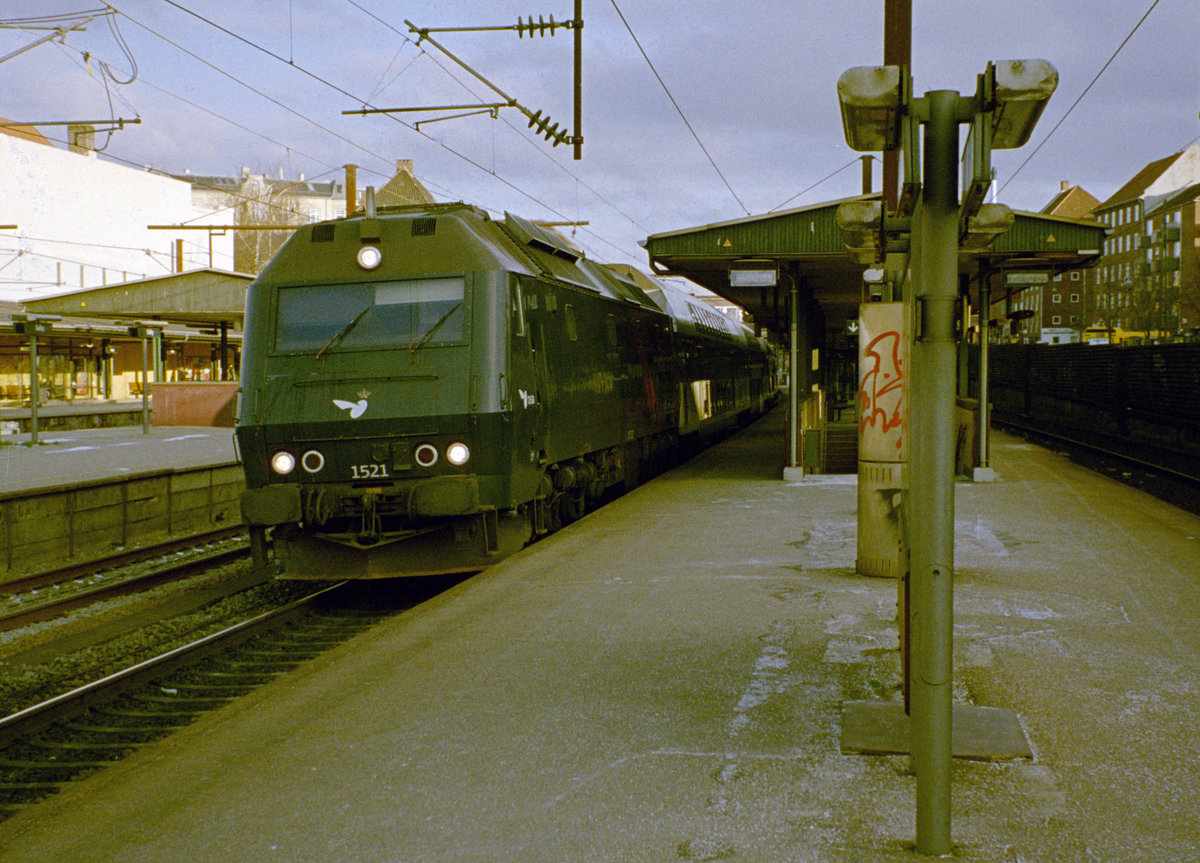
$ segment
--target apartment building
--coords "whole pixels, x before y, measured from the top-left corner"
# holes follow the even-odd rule
[[[1197,282],[1197,199],[1200,194],[1200,144],[1193,143],[1185,150],[1147,164],[1095,210],[1096,217],[1110,231],[1097,272],[1095,325],[1108,330],[1139,333],[1149,338],[1174,336],[1196,331],[1200,324],[1200,286]]]

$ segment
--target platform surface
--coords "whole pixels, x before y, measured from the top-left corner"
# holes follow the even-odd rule
[[[83,481],[100,480],[153,471],[185,469],[238,462],[232,428],[151,426],[146,433],[140,425],[89,429],[40,431],[37,445],[31,445],[29,432],[0,437],[0,494],[61,486]]]
[[[847,701],[899,702],[894,582],[855,575],[855,478],[782,479],[783,419],[777,414],[511,559],[352,641],[0,826],[0,861],[404,861],[762,861],[912,861],[915,783],[906,756],[842,754],[841,714]],[[1195,745],[1200,709],[1200,520],[1006,435],[996,434],[992,460],[997,482],[956,485],[955,702],[1005,709],[1019,716],[1035,757],[995,763],[955,760],[952,802],[955,859],[986,861],[1200,860],[1200,765]]]

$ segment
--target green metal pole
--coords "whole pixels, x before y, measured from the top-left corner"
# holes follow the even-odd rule
[[[799,452],[800,440],[800,394],[801,378],[799,336],[799,290],[795,273],[791,273],[790,310],[790,334],[789,357],[790,370],[789,403],[789,414],[790,418],[788,463],[790,467],[802,466],[803,461]],[[804,381],[807,386],[806,375]]]
[[[39,368],[36,323],[30,327],[30,355],[31,359],[30,406],[30,425],[31,433],[30,444],[38,444],[39,426],[38,412],[40,397],[40,384],[38,374]]]
[[[150,386],[148,372],[149,359],[148,355],[149,351],[149,335],[143,337],[142,342],[142,425],[144,434],[148,434],[150,429],[149,398],[149,388]]]
[[[952,706],[952,606],[956,353],[954,320],[957,289],[958,205],[957,173],[958,143],[958,93],[949,90],[926,93],[930,119],[925,123],[924,186],[920,224],[921,264],[915,291],[917,333],[911,356],[913,383],[911,402],[911,541],[910,550],[912,667],[911,688],[911,751],[916,780],[916,851],[929,855],[950,854],[950,813]]]
[[[979,395],[978,418],[978,453],[977,464],[984,469],[989,469],[990,445],[990,415],[989,410],[990,388],[989,384],[990,346],[990,276],[990,270],[981,273],[979,323]]]

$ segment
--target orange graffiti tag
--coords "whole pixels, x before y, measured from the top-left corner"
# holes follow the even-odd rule
[[[895,447],[901,449],[903,437],[903,420],[901,410],[903,395],[903,363],[899,356],[900,346],[900,333],[896,331],[887,331],[874,338],[864,349],[865,364],[869,367],[861,379],[858,396],[860,411],[860,435],[869,427],[884,435],[896,432]]]

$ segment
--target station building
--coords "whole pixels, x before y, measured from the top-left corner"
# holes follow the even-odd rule
[[[238,376],[246,290],[257,272],[298,225],[343,217],[361,203],[356,166],[346,166],[345,177],[291,180],[242,169],[239,176],[174,175],[97,158],[95,130],[87,126],[66,127],[65,141],[30,126],[0,125],[0,170],[8,179],[0,187],[0,408],[29,406],[32,395],[31,344],[22,322],[39,318],[37,377],[40,403],[139,399],[146,379],[160,385],[157,413],[174,386],[220,384],[229,392]],[[412,160],[397,160],[394,173],[375,193],[379,206],[432,202],[434,198],[414,176]]]

